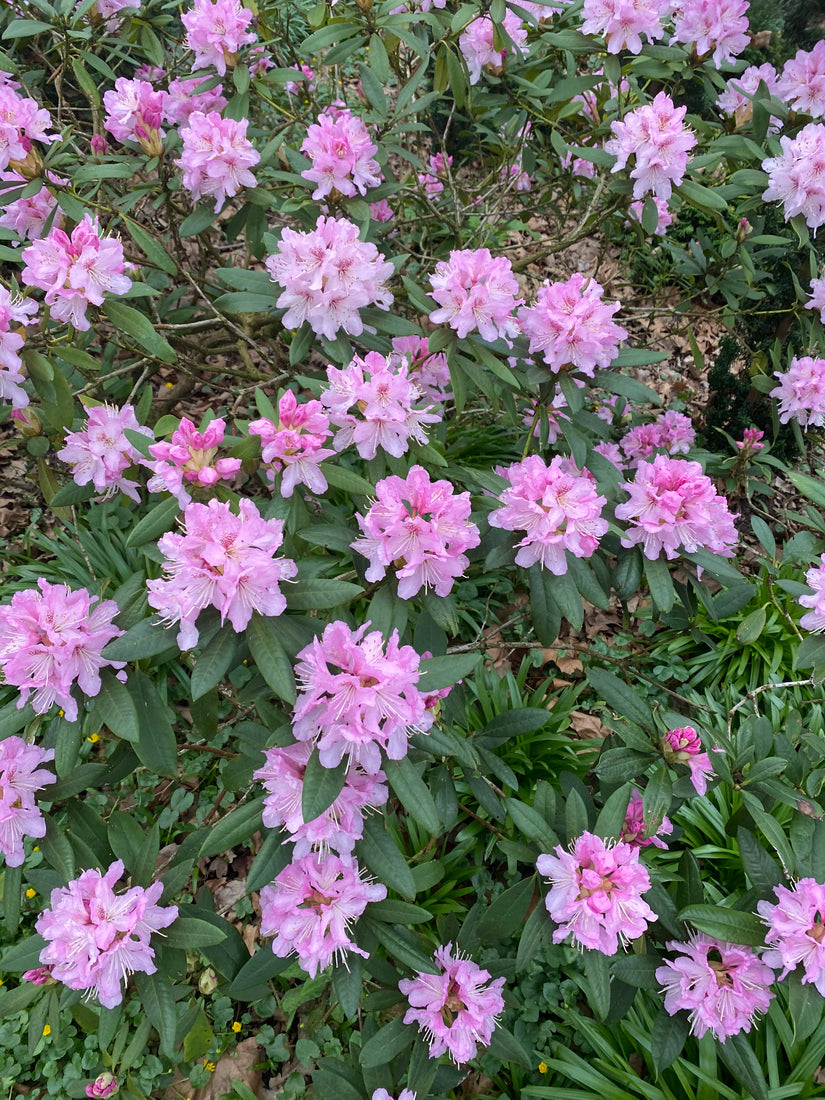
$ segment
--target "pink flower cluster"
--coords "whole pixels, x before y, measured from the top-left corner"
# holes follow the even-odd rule
[[[707,777],[714,775],[709,754],[703,751],[700,735],[692,726],[674,728],[665,734],[662,741],[662,749],[665,760],[670,764],[677,763],[686,765],[690,772],[690,779],[697,794],[704,797],[707,790]]]
[[[637,467],[644,461],[650,458],[657,449],[663,449],[670,455],[688,452],[695,441],[695,432],[690,417],[672,410],[660,415],[654,422],[633,427],[621,439],[621,447],[631,468]]]
[[[265,750],[266,764],[254,773],[254,778],[259,779],[268,793],[264,803],[263,824],[268,828],[283,828],[290,834],[288,840],[295,844],[294,852],[296,859],[307,855],[314,849],[333,850],[343,857],[351,856],[355,841],[362,839],[365,808],[383,805],[388,797],[385,775],[380,769],[370,776],[355,763],[348,768],[343,788],[329,808],[310,822],[304,820],[302,806],[304,775],[313,747],[308,741],[282,747]]]
[[[279,420],[277,424],[265,417],[252,421],[249,426],[249,434],[260,436],[262,444],[262,461],[268,465],[267,476],[273,485],[277,474],[283,474],[279,489],[281,497],[289,498],[298,484],[303,484],[319,496],[329,487],[320,467],[320,462],[336,453],[322,444],[330,434],[328,417],[324,413],[320,400],[311,400],[298,405],[294,392],[287,390],[280,399],[278,405]]]
[[[21,409],[29,405],[29,396],[23,387],[22,364],[19,353],[26,339],[18,326],[28,326],[34,322],[33,315],[37,313],[37,303],[29,298],[13,297],[7,289],[0,285],[0,400],[10,402],[15,409]]]
[[[351,547],[370,561],[365,578],[371,582],[383,579],[389,567],[394,567],[398,578],[398,597],[407,600],[423,589],[434,588],[437,596],[446,597],[452,589],[455,579],[463,575],[470,563],[463,551],[478,545],[480,541],[479,528],[469,520],[472,505],[469,492],[454,494],[452,484],[447,480],[431,481],[429,472],[415,464],[405,478],[391,476],[379,481],[376,487],[376,499],[365,517],[355,515],[364,536],[352,542]]]
[[[139,483],[123,476],[131,466],[143,463],[143,458],[125,435],[126,428],[151,438],[151,430],[138,424],[133,406],[127,403],[120,410],[107,404],[90,408],[84,430],[66,432],[64,447],[57,454],[58,459],[72,466],[72,477],[76,484],[83,486],[92,483],[97,491],[108,496],[120,490],[136,502],[140,503]]]
[[[100,669],[106,667],[123,669],[123,662],[108,661],[101,654],[106,644],[124,632],[111,623],[119,609],[113,600],[104,600],[91,607],[99,599],[82,588],[72,592],[66,585],[54,585],[41,578],[38,582],[39,590],[29,589],[15,593],[9,605],[0,607],[0,665],[7,683],[21,689],[17,707],[21,709],[33,692],[32,705],[36,713],[43,714],[55,703],[62,708],[68,721],[74,722],[78,715],[78,705],[71,692],[75,682],[86,697],[95,697],[101,690]]]
[[[777,83],[779,78],[774,66],[769,63],[765,63],[759,66],[751,65],[739,75],[729,79],[727,90],[718,97],[716,104],[720,110],[733,117],[737,127],[745,125],[751,120],[753,113],[752,97],[758,89],[760,82],[764,81],[772,96],[778,93]]]
[[[376,352],[368,352],[363,359],[357,355],[346,368],[327,367],[327,375],[330,385],[321,394],[321,403],[329,412],[329,421],[339,429],[333,440],[334,449],[339,452],[354,443],[361,458],[370,459],[375,457],[379,448],[398,458],[408,451],[411,438],[423,446],[427,441],[425,424],[440,422],[441,416],[429,410],[430,406],[416,407],[420,399],[420,390],[409,377],[409,369],[403,359],[398,366],[392,366],[392,357],[386,358]]]
[[[444,190],[443,179],[447,177],[448,172],[453,162],[453,157],[449,155],[445,157],[443,153],[439,152],[430,156],[427,171],[418,175],[418,183],[423,189],[428,198],[433,199]]]
[[[69,236],[62,229],[52,228],[47,237],[36,240],[21,253],[26,265],[21,275],[24,284],[42,289],[54,319],[70,323],[79,331],[87,331],[91,327],[86,312],[88,305],[101,306],[106,295],[123,295],[131,288],[132,281],[125,273],[125,261],[122,243],[118,239],[101,236],[98,220],[87,214]]]
[[[394,1100],[385,1088],[379,1088],[374,1091],[370,1100]],[[416,1094],[410,1090],[406,1089],[402,1089],[398,1096],[397,1100],[416,1100]],[[446,5],[446,0],[441,0],[442,5]],[[428,2],[428,0],[422,0],[422,4]],[[438,6],[438,0],[436,0],[436,6]]]
[[[634,482],[626,482],[621,486],[630,496],[630,500],[617,506],[615,512],[617,519],[629,521],[631,525],[622,539],[623,547],[641,545],[645,556],[651,560],[658,558],[663,548],[669,560],[676,559],[681,548],[688,553],[703,548],[724,556],[731,556],[738,536],[725,498],[717,493],[711,481],[703,472],[699,463],[659,455],[652,461],[639,464]]]
[[[805,309],[814,309],[819,311],[820,318],[823,324],[825,324],[825,275],[820,278],[812,278],[810,281],[810,287],[811,295],[810,299],[805,305]]]
[[[117,78],[115,89],[104,92],[103,101],[106,110],[105,127],[118,142],[136,141],[148,156],[157,157],[162,154],[164,133],[161,127],[167,93],[155,90],[147,80]]]
[[[362,877],[356,862],[328,853],[320,856],[312,853],[290,863],[276,878],[274,883],[261,890],[261,935],[275,935],[271,946],[275,955],[282,958],[296,951],[299,966],[313,978],[335,960],[342,960],[349,951],[365,957],[369,955],[350,938],[348,925],[363,913],[368,903],[385,899],[387,892],[385,885],[368,882]]]
[[[696,55],[702,59],[712,53],[713,65],[717,67],[731,62],[750,44],[749,24],[747,14],[750,0],[691,0],[681,5],[676,18],[672,42],[694,44]]]
[[[818,883],[812,878],[801,878],[791,890],[781,885],[774,886],[777,902],[761,901],[757,902],[757,910],[768,926],[765,939],[769,949],[763,953],[763,961],[771,967],[782,970],[779,981],[801,965],[803,969],[801,984],[813,984],[821,996],[825,996],[825,901],[825,885]]]
[[[9,201],[3,201],[4,188],[0,193],[0,226],[12,230],[22,239],[28,238],[34,240],[42,236],[46,223],[57,208],[57,200],[48,188],[44,186],[34,195]],[[0,177],[4,182],[22,185],[26,183],[25,179],[16,172],[1,172]],[[47,171],[46,175],[53,183],[67,182]],[[55,216],[55,222],[59,228],[63,220],[58,212]]]
[[[176,642],[183,651],[193,648],[198,642],[197,618],[200,611],[211,605],[220,611],[222,623],[228,618],[236,632],[243,632],[255,611],[266,616],[278,616],[286,609],[286,600],[280,590],[280,583],[295,576],[298,568],[291,559],[273,557],[283,540],[283,520],[263,520],[256,505],[248,499],[240,499],[238,516],[230,510],[230,504],[211,499],[207,505],[192,503],[185,508],[182,534],[166,533],[157,544],[164,556],[165,578],[147,581],[150,606],[159,611],[167,624],[181,623]]]
[[[195,52],[194,67],[205,68],[213,66],[222,77],[228,68],[235,67],[238,50],[243,46],[257,41],[255,33],[247,30],[253,18],[253,12],[241,6],[239,0],[195,0],[192,10],[181,15],[181,21],[187,32],[186,45]]]
[[[210,489],[220,481],[233,479],[242,466],[241,460],[236,458],[215,458],[224,440],[225,424],[224,419],[213,419],[202,431],[198,431],[190,420],[184,417],[168,442],[153,443],[148,450],[156,461],[148,464],[154,473],[147,486],[150,493],[169,491],[183,507],[192,500],[186,486]]]
[[[300,150],[309,157],[312,165],[301,173],[302,177],[316,184],[312,199],[319,200],[327,197],[364,195],[368,189],[381,184],[381,170],[374,156],[379,149],[371,140],[365,123],[348,109],[332,106],[318,116],[318,123],[310,125]]]
[[[761,440],[764,438],[764,431],[752,428],[744,429],[742,440],[735,443],[739,451],[744,451],[749,456],[758,451],[764,449],[765,445]]]
[[[645,821],[643,796],[638,790],[634,789],[629,803],[619,839],[623,843],[640,848],[652,846],[667,850],[668,844],[661,839],[660,835],[670,835],[673,830],[673,824],[665,814],[660,822]]]
[[[51,117],[48,110],[40,107],[33,99],[21,96],[9,83],[2,82],[0,86],[0,171],[10,167],[29,180],[40,173],[31,163],[29,155],[33,150],[33,141],[47,145],[59,139],[59,134],[49,132]]]
[[[795,56],[786,62],[776,89],[778,97],[789,104],[795,111],[820,119],[825,113],[825,40],[819,40],[811,51],[799,50]]]
[[[448,261],[439,261],[429,279],[432,286],[431,296],[440,306],[429,315],[432,324],[447,323],[463,340],[470,332],[478,331],[483,339],[489,341],[518,335],[518,324],[512,312],[523,300],[517,297],[519,290],[509,259],[502,257],[493,257],[487,248],[452,251]]]
[[[802,128],[794,138],[783,135],[779,138],[782,151],[778,157],[768,158],[762,162],[762,169],[769,174],[769,185],[762,195],[763,200],[783,202],[785,221],[801,213],[810,228],[817,229],[825,222],[825,124],[811,123]]]
[[[779,403],[778,411],[780,422],[784,424],[793,418],[803,427],[825,425],[825,359],[808,356],[792,357],[788,372],[775,372],[774,376],[779,380],[779,385],[770,392],[770,396],[776,398]]]
[[[494,43],[494,25],[490,15],[483,15],[469,23],[460,36],[458,45],[467,65],[470,84],[475,84],[480,80],[482,68],[488,65],[493,73],[499,74],[503,69],[509,49],[496,50]],[[526,45],[527,29],[517,15],[508,9],[502,22],[502,27],[512,42],[509,51],[512,56],[526,55],[529,51]]]
[[[437,405],[445,402],[451,396],[451,382],[447,358],[444,353],[429,354],[428,337],[413,335],[404,337],[394,337],[391,342],[393,352],[406,361],[414,382],[418,385],[423,399]]]
[[[0,742],[0,849],[9,867],[22,866],[25,856],[22,837],[42,838],[46,832],[45,821],[33,794],[57,778],[52,772],[40,766],[54,759],[54,749],[44,749],[28,744],[19,736],[10,736]]]
[[[253,187],[257,181],[250,169],[260,161],[260,155],[246,136],[248,120],[222,119],[216,110],[206,113],[194,111],[189,116],[187,125],[180,130],[183,146],[181,157],[173,162],[183,171],[182,184],[190,193],[193,202],[203,197],[215,198],[215,212],[222,209],[228,197],[233,197],[244,187]]]
[[[656,915],[641,896],[652,886],[647,870],[639,861],[640,847],[619,841],[611,846],[590,832],[583,832],[568,852],[557,844],[554,854],[540,854],[536,864],[539,873],[549,878],[552,887],[545,899],[545,905],[552,920],[558,925],[553,934],[553,943],[563,942],[571,933],[576,943],[609,956],[616,954],[619,944],[643,935],[649,923],[656,920]]]
[[[199,91],[200,85],[211,82],[212,78],[205,76],[175,79],[169,83],[164,102],[164,118],[170,123],[186,126],[193,113],[198,112],[208,116],[211,112],[221,112],[228,102],[222,93],[222,85]]]
[[[316,638],[299,653],[295,673],[301,688],[294,710],[293,734],[297,740],[317,743],[320,762],[324,767],[335,768],[346,757],[351,768],[356,763],[369,775],[376,776],[381,768],[381,749],[391,760],[405,757],[409,732],[425,732],[432,726],[433,718],[426,708],[426,696],[416,687],[419,677],[419,656],[411,646],[400,646],[396,630],[386,642],[379,631],[366,632],[368,623],[353,631],[344,622],[336,621],[325,626],[322,638]]]
[[[742,1031],[749,1032],[756,1012],[766,1011],[773,996],[770,987],[774,979],[773,971],[749,948],[720,941],[701,933],[686,943],[668,942],[667,947],[678,955],[674,960],[668,959],[656,971],[656,979],[663,986],[665,1010],[672,1016],[681,1010],[689,1011],[693,1034],[700,1038],[709,1030],[720,1042]]]
[[[674,216],[670,211],[666,200],[652,196],[657,212],[657,223],[652,235],[665,236],[667,228],[674,222]],[[640,199],[631,203],[629,207],[629,220],[625,224],[637,223],[641,225],[645,202]]]
[[[602,301],[604,289],[597,281],[576,273],[570,279],[540,287],[535,305],[519,309],[519,320],[522,330],[530,338],[529,353],[541,352],[545,363],[556,373],[563,369],[579,370],[592,379],[596,367],[607,368],[618,353],[618,343],[627,337],[627,331],[611,319],[621,307],[619,300],[609,304]]]
[[[802,607],[811,609],[800,619],[800,626],[804,629],[815,632],[825,631],[825,553],[820,557],[820,565],[809,569],[806,574],[806,581],[813,591],[809,594],[804,594],[796,598]]]
[[[283,228],[279,250],[267,258],[266,266],[273,281],[285,289],[275,304],[287,310],[283,320],[284,327],[296,329],[306,320],[315,334],[333,340],[341,329],[356,337],[365,330],[359,310],[371,304],[388,311],[394,297],[385,284],[395,270],[373,244],[359,241],[359,228],[350,221],[321,216],[317,219],[316,229],[306,233]]]
[[[136,886],[117,896],[112,889],[124,873],[124,864],[118,859],[103,874],[97,869],[87,870],[65,887],[56,888],[51,892],[50,906],[41,913],[36,922],[36,931],[48,941],[40,956],[40,962],[50,967],[52,976],[74,990],[90,990],[105,1008],[113,1008],[122,1003],[123,996],[123,979],[133,972],[155,973],[154,952],[150,944],[151,934],[172,924],[179,914],[176,906],[161,907],[156,904],[162,893],[163,885],[157,881],[147,889]]]
[[[478,1047],[488,1047],[499,1016],[505,1007],[502,992],[505,979],[501,977],[491,981],[491,974],[448,944],[436,949],[434,956],[439,972],[435,974],[418,972],[415,978],[399,981],[399,989],[408,999],[410,1006],[404,1017],[404,1024],[417,1023],[430,1044],[429,1057],[436,1058],[446,1052],[458,1066],[477,1056]]]
[[[666,200],[670,199],[673,185],[681,184],[687,165],[689,152],[696,144],[696,136],[682,124],[687,108],[683,106],[677,108],[665,92],[659,92],[652,102],[627,113],[623,119],[610,123],[614,138],[605,143],[605,149],[618,158],[611,171],[615,173],[625,168],[631,156],[635,156],[635,165],[629,175],[634,181],[633,195],[636,200],[649,193]]]
[[[95,1080],[87,1085],[84,1094],[92,1100],[107,1100],[119,1091],[119,1083],[116,1077],[107,1070],[97,1076]]]
[[[651,43],[659,39],[665,34],[660,20],[670,11],[670,0],[584,0],[582,12],[584,19],[581,29],[584,34],[605,35],[608,53],[616,54],[625,49],[634,55],[641,52],[643,44],[640,35],[645,34]]]
[[[559,577],[567,572],[566,550],[580,558],[590,557],[595,552],[600,538],[608,530],[608,521],[600,517],[607,498],[598,494],[594,478],[587,470],[580,471],[568,458],[556,455],[548,467],[540,456],[532,455],[504,470],[497,471],[511,483],[501,494],[502,507],[490,514],[488,521],[490,526],[512,531],[526,531],[524,538],[517,544],[520,548],[515,559],[517,564],[526,567],[538,563]]]

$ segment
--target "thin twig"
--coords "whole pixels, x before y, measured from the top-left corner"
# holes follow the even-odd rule
[[[752,702],[755,714],[759,718],[759,711],[756,701],[758,695],[768,691],[794,687],[809,686],[814,687],[822,681],[817,679],[813,675],[807,679],[801,680],[767,684],[757,687],[748,692],[729,710],[727,718],[727,735],[730,740],[733,719],[733,715],[748,702]]]

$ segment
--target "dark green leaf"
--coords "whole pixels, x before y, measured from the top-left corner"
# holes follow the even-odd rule
[[[763,947],[765,940],[765,925],[755,914],[714,905],[691,905],[679,912],[679,919],[689,922],[698,929],[717,939],[731,943]]]
[[[382,1027],[369,1039],[365,1042],[360,1051],[359,1058],[360,1064],[365,1067],[384,1066],[388,1065],[397,1054],[411,1046],[415,1038],[416,1032],[411,1026],[404,1025],[400,1019],[394,1019]]]
[[[482,914],[478,922],[476,932],[482,941],[507,939],[523,924],[526,913],[534,894],[535,886],[534,878],[530,877],[522,880],[504,891]]]
[[[690,1031],[690,1021],[688,1013],[681,1011],[672,1016],[662,1008],[656,1017],[651,1034],[651,1053],[656,1071],[660,1073],[671,1065],[681,1053]]]
[[[191,698],[196,701],[223,680],[237,658],[238,648],[238,636],[230,624],[222,627],[208,644],[198,655],[191,678]]]
[[[717,1051],[733,1074],[735,1080],[747,1090],[748,1094],[756,1100],[768,1100],[768,1089],[765,1081],[763,1069],[747,1037],[744,1032],[738,1032],[717,1045]]]
[[[148,617],[142,620],[120,637],[108,643],[101,654],[108,660],[131,662],[158,655],[167,651],[172,647],[177,648],[175,639],[176,635]]]
[[[316,819],[330,807],[343,789],[348,769],[348,761],[342,760],[334,769],[321,765],[318,748],[314,748],[307,763],[303,779],[302,794],[302,815],[305,822],[310,822]]]
[[[160,1039],[160,1051],[170,1057],[174,1049],[177,1026],[177,1012],[172,988],[160,973],[148,974],[137,972],[134,977],[135,985],[146,1015],[158,1032]]]
[[[138,717],[133,698],[124,684],[119,681],[111,670],[105,668],[101,675],[101,689],[94,701],[93,715],[95,725],[105,726],[118,737],[131,742],[136,742],[139,737],[139,728]]]
[[[297,610],[329,609],[343,604],[347,604],[363,593],[361,586],[345,581],[321,578],[300,579],[296,586],[286,591],[287,603],[290,609]]]
[[[162,702],[154,684],[143,672],[133,671],[128,682],[128,688],[137,712],[140,735],[134,747],[139,758],[146,767],[164,776],[175,776],[177,768],[177,749],[174,731],[165,706]]]
[[[210,830],[199,851],[199,858],[215,855],[251,838],[252,834],[262,828],[261,814],[264,800],[262,796],[237,807],[224,817]]]
[[[168,342],[157,330],[149,318],[137,310],[115,299],[107,298],[102,306],[103,311],[118,331],[124,333],[133,339],[150,355],[166,363],[173,363],[177,361],[177,354]]]
[[[431,693],[456,684],[475,670],[481,658],[480,653],[447,655],[439,657],[425,658],[420,661],[420,676],[417,686],[420,691]]]
[[[193,917],[179,916],[177,920],[164,931],[164,945],[188,950],[222,942],[228,934],[213,924]]]
[[[359,861],[364,863],[374,874],[378,880],[404,897],[412,899],[416,894],[415,883],[405,858],[399,850],[395,842],[384,827],[380,819],[376,817],[367,817],[364,822],[364,835],[362,840],[356,845]]]
[[[398,760],[386,760],[384,770],[393,790],[406,811],[433,836],[440,835],[442,827],[436,807],[427,785],[420,776],[407,755]]]
[[[247,628],[245,636],[253,659],[259,671],[273,691],[287,703],[293,704],[297,696],[292,665],[281,641],[279,620],[254,613]]]
[[[598,694],[612,710],[652,733],[656,730],[652,712],[645,700],[623,681],[611,673],[601,669],[592,668],[587,671],[587,679]]]
[[[362,963],[360,958],[352,952],[348,954],[346,964],[340,961],[335,964],[332,977],[333,991],[336,999],[347,1019],[352,1020],[357,1018],[360,1004],[362,981]]]
[[[127,546],[140,546],[150,542],[156,542],[160,536],[173,529],[176,518],[180,512],[180,506],[175,497],[169,497],[155,506],[140,520],[132,528],[127,538]]]

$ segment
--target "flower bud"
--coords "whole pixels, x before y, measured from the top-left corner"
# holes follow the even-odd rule
[[[199,978],[198,985],[199,990],[202,994],[207,995],[211,994],[216,990],[219,983],[215,970],[210,967],[203,971]]]
[[[98,1100],[105,1100],[118,1092],[119,1086],[117,1079],[109,1072],[104,1072],[97,1077],[94,1082],[86,1086],[86,1096]]]

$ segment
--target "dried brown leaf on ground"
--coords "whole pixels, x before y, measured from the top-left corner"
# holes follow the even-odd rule
[[[218,1061],[207,1085],[191,1094],[193,1100],[218,1100],[232,1091],[232,1080],[239,1079],[257,1096],[261,1096],[262,1078],[258,1066],[264,1058],[264,1051],[253,1037],[240,1042],[232,1049],[226,1052]]]
[[[575,732],[579,738],[601,738],[606,735],[606,731],[600,720],[596,715],[580,711],[571,711],[571,727]]]

